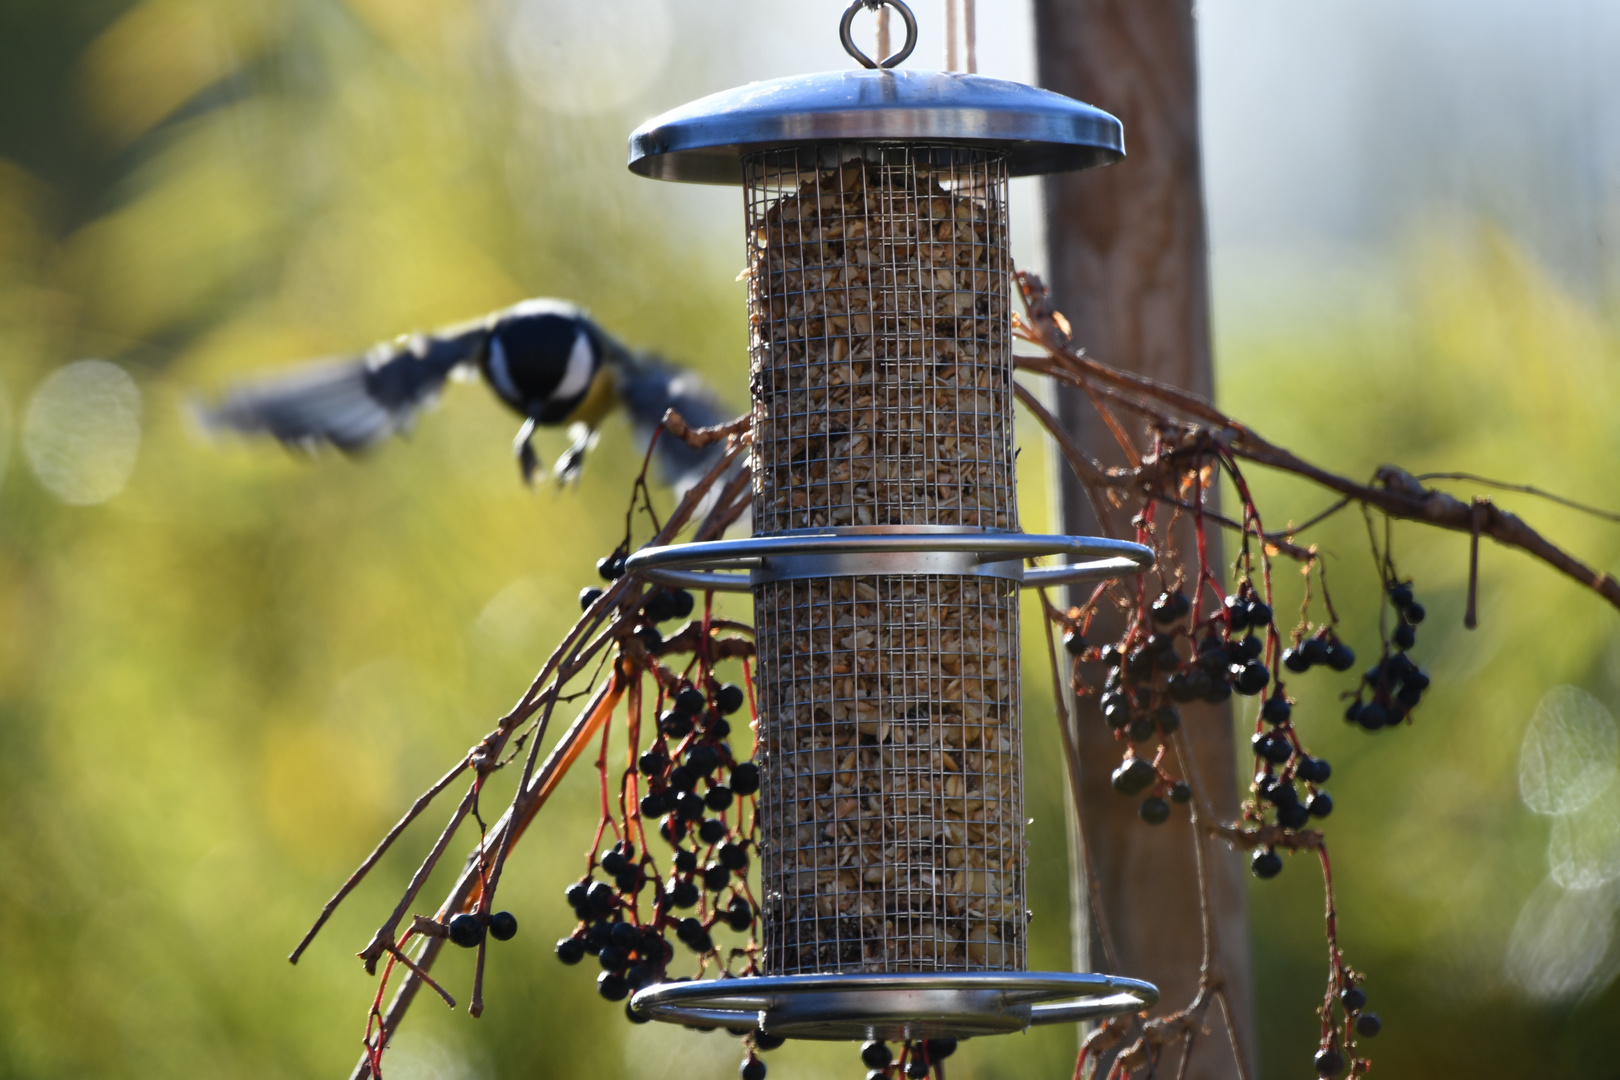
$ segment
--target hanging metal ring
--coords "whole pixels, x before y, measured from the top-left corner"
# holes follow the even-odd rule
[[[903,0],[855,0],[843,15],[840,26],[840,39],[845,50],[864,67],[871,69],[891,69],[903,62],[911,55],[917,43],[918,29],[915,16]],[[858,11],[868,9],[875,12],[886,5],[897,10],[905,24],[906,34],[904,45],[895,53],[879,62],[874,61],[856,46],[851,35],[852,20]]]

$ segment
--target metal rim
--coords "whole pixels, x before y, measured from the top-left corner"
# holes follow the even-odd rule
[[[948,574],[999,577],[1031,588],[1102,581],[1144,572],[1156,561],[1152,549],[1140,544],[1098,537],[988,532],[872,532],[862,530],[790,534],[644,548],[629,557],[625,569],[665,585],[720,591],[746,591],[766,582],[817,577],[886,574]],[[1025,569],[1023,559],[1063,554],[1083,561],[1057,566]]]
[[[891,69],[903,62],[911,55],[917,43],[918,27],[915,17],[908,6],[900,0],[855,0],[843,15],[840,25],[840,40],[846,51],[864,67],[870,69]],[[884,5],[894,8],[899,12],[906,27],[906,39],[901,49],[880,61],[874,61],[855,45],[851,32],[853,17],[862,9],[872,10],[875,14]]]
[[[879,974],[875,973],[772,976],[667,983],[645,988],[632,998],[631,1009],[647,1018],[705,1028],[727,1028],[734,1031],[758,1030],[788,1037],[822,1039],[935,1037],[955,1033],[959,1037],[1014,1032],[1031,1026],[1110,1016],[1147,1009],[1159,1000],[1157,987],[1139,980],[1093,973],[1025,972],[974,972],[962,973]]]

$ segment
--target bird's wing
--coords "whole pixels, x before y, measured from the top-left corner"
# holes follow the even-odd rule
[[[675,408],[692,427],[715,426],[733,419],[737,412],[725,408],[695,373],[651,358],[639,356],[617,369],[617,386],[619,397],[630,416],[641,444],[645,446],[669,408]],[[659,439],[655,453],[664,480],[680,494],[703,476],[724,453],[724,444],[718,442],[696,450],[678,439],[666,436]]]
[[[285,444],[311,449],[327,443],[344,451],[357,451],[409,426],[415,412],[432,400],[456,366],[475,360],[488,332],[480,325],[429,337],[416,334],[397,345],[380,346],[361,359],[314,364],[278,378],[238,386],[216,405],[199,408],[199,417],[206,429],[270,435]]]

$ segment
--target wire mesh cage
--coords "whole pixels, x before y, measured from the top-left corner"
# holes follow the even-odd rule
[[[948,575],[823,577],[770,583],[755,589],[763,772],[761,807],[766,967],[772,973],[1022,970],[1024,965],[1024,840],[1021,775],[1016,584],[997,578]]]
[[[801,528],[889,525],[936,525],[1015,529],[1006,154],[980,148],[918,144],[834,143],[763,151],[744,158],[756,491],[754,522],[763,534]]]

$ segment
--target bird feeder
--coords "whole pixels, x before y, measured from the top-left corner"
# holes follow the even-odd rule
[[[1104,165],[1123,156],[1121,123],[1107,113],[1054,93],[977,75],[893,70],[915,45],[916,20],[901,2],[885,0],[906,21],[906,46],[877,64],[850,41],[851,19],[877,0],[855,0],[841,22],[844,45],[864,67],[752,84],[698,100],[647,122],[630,137],[630,170],[657,179],[743,186],[752,398],[753,537],[648,549],[630,558],[627,569],[670,584],[754,593],[758,658],[763,977],[649,986],[633,999],[636,1011],[658,1019],[816,1039],[964,1037],[1135,1010],[1157,999],[1151,985],[1114,976],[1026,971],[1026,853],[1019,687],[1019,589],[1112,579],[1150,567],[1150,548],[1099,538],[1022,534],[1016,505],[1008,178]],[[1028,570],[1026,560],[1056,554],[1077,562]]]

